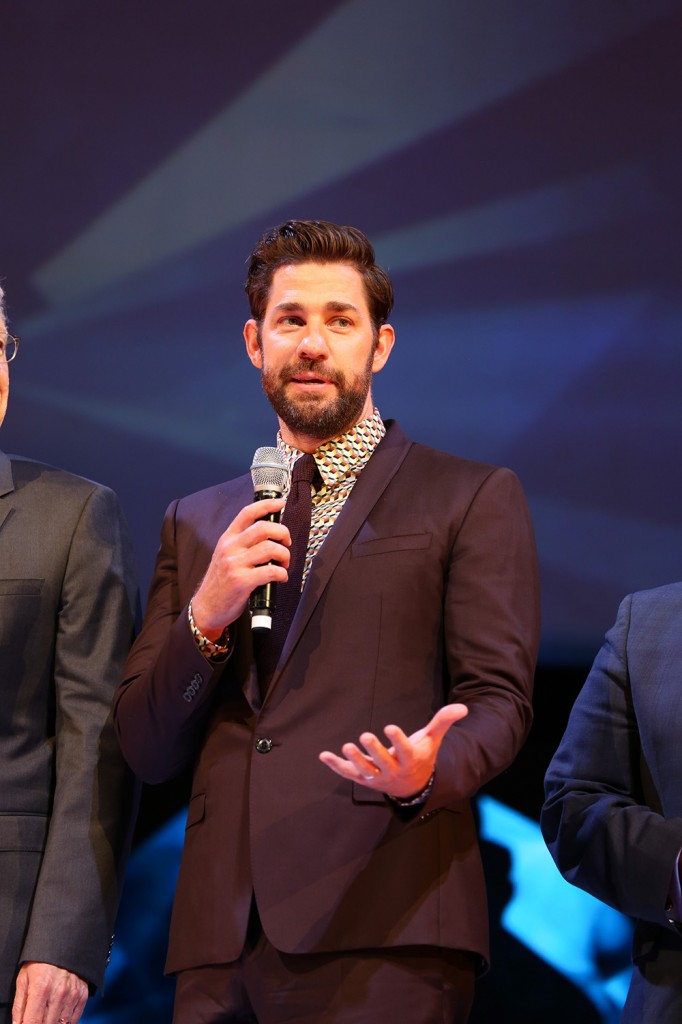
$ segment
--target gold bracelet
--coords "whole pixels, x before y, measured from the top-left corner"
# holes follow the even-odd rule
[[[226,626],[217,641],[212,641],[203,634],[196,625],[193,617],[191,601],[188,606],[188,620],[191,632],[200,651],[209,661],[216,661],[225,657],[229,649],[229,627]]]

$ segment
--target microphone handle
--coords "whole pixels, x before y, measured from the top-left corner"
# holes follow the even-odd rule
[[[253,631],[270,630],[272,626],[272,615],[276,606],[276,582],[271,581],[256,588],[252,593],[249,599],[249,609],[251,613],[251,625]],[[254,501],[282,498],[282,493],[277,490],[270,489],[256,491],[254,495]],[[277,511],[261,518],[275,524],[281,520],[281,512]]]

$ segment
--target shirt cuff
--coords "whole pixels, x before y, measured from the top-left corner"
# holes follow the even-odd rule
[[[229,628],[225,627],[220,637],[215,642],[208,639],[199,629],[196,625],[193,617],[191,601],[188,606],[188,620],[191,633],[198,648],[204,657],[210,662],[217,662],[225,659],[229,650]]]

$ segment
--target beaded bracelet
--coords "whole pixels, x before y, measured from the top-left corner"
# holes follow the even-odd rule
[[[435,768],[431,776],[426,785],[421,791],[414,796],[409,798],[391,797],[400,807],[411,807],[425,802],[428,798],[432,790],[435,777]]]

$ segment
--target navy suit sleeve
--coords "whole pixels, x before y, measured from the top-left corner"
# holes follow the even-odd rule
[[[622,602],[616,622],[608,634],[572,711],[564,737],[548,769],[545,782],[546,799],[541,818],[542,832],[555,862],[567,880],[628,915],[667,926],[665,908],[674,863],[682,844],[682,818],[666,818],[645,802],[640,729],[632,697],[629,657],[632,597]]]

